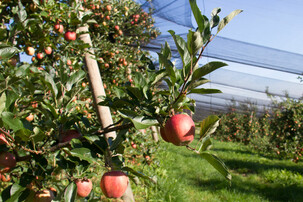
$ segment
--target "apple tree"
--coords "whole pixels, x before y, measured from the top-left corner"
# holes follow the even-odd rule
[[[228,169],[220,159],[207,151],[211,145],[210,136],[215,130],[219,121],[218,117],[212,115],[199,123],[201,128],[198,143],[194,148],[190,145],[195,135],[195,125],[190,116],[182,114],[185,109],[194,112],[194,101],[186,96],[192,93],[205,94],[221,92],[219,90],[199,88],[209,80],[202,77],[227,64],[220,62],[212,62],[199,67],[198,62],[205,48],[215,37],[212,33],[213,28],[217,27],[217,34],[235,16],[242,11],[236,10],[220,21],[218,14],[221,9],[213,9],[211,21],[201,13],[194,0],[189,1],[198,26],[196,31],[189,30],[187,41],[170,31],[178,48],[183,64],[182,69],[177,69],[171,61],[171,52],[168,44],[164,45],[159,55],[160,66],[156,68],[148,57],[148,53],[140,49],[140,44],[146,43],[160,33],[153,26],[152,14],[144,11],[134,1],[86,0],[82,1],[28,0],[15,0],[0,2],[0,87],[0,153],[1,193],[0,201],[22,201],[57,200],[74,201],[76,197],[85,197],[92,200],[98,200],[104,196],[118,198],[123,195],[129,182],[135,176],[148,181],[153,180],[125,164],[127,157],[125,150],[130,133],[153,126],[160,126],[163,139],[178,146],[184,146],[204,158],[227,179],[231,179]],[[91,76],[88,72],[90,64],[83,58],[89,53],[92,60],[97,61],[104,82],[102,87],[106,90],[106,96],[101,97],[93,92]],[[99,121],[101,115],[95,112],[98,106],[109,106],[113,114],[114,123],[105,128]],[[80,37],[88,33],[92,43],[85,43]],[[116,137],[107,138],[106,133],[117,131]],[[168,89],[161,89],[157,86],[162,82],[166,83]],[[97,180],[99,187],[93,187],[91,178]],[[113,190],[111,184],[121,183],[117,190]],[[25,54],[32,58],[30,62],[24,61]],[[186,124],[182,127],[178,126],[180,122]],[[87,31],[83,32],[81,27],[86,27]],[[96,103],[99,97],[101,102]]]

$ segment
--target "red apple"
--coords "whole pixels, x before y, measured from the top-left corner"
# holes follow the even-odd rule
[[[107,11],[111,11],[112,9],[111,5],[107,5],[106,8]]]
[[[60,135],[59,140],[60,143],[70,142],[73,138],[80,138],[82,136],[81,133],[76,130],[69,130],[64,132],[63,131]]]
[[[2,170],[2,172],[9,172],[9,170],[16,166],[16,160],[15,155],[9,152],[1,152],[0,155],[0,170]]]
[[[27,116],[26,119],[29,123],[30,122],[34,120],[34,116],[35,115],[31,114]]]
[[[1,181],[5,182],[9,182],[11,179],[10,175],[8,174],[2,173],[2,175],[0,174]]]
[[[64,29],[63,25],[59,24],[57,24],[54,26],[54,30],[58,33],[63,33]]]
[[[165,129],[166,128],[162,127],[160,129],[160,134],[163,140],[167,142],[170,142],[167,137],[165,133]]]
[[[75,182],[77,186],[77,195],[81,197],[87,197],[90,193],[92,189],[92,181],[89,179],[78,179],[76,180],[75,181]]]
[[[119,26],[117,25],[113,27],[115,28],[114,29],[118,31],[119,31]]]
[[[0,133],[0,145],[7,144],[8,145],[9,144],[4,134]]]
[[[131,144],[132,148],[136,149],[137,145],[133,142],[131,142]]]
[[[50,190],[46,189],[41,191],[40,191],[36,193],[33,201],[36,202],[51,202],[55,197],[54,193]]]
[[[44,50],[47,55],[50,55],[52,52],[52,48],[50,47],[46,47]]]
[[[69,41],[73,41],[76,40],[76,32],[71,31],[67,31],[64,35],[65,40]]]
[[[104,195],[109,198],[119,198],[123,195],[127,188],[129,179],[127,175],[121,171],[110,171],[108,172],[107,172],[102,176],[100,184],[101,189]]]
[[[38,57],[36,58],[40,60],[43,59],[43,53],[37,53],[36,57]]]
[[[34,55],[35,51],[36,50],[32,47],[26,47],[25,51],[27,55],[31,55],[30,56]]]
[[[195,125],[191,117],[186,114],[178,114],[173,116],[166,122],[165,129],[165,135],[169,141],[170,142],[177,146],[182,146],[190,144],[193,141],[195,133]]]

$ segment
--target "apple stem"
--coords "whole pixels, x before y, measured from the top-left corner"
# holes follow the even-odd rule
[[[193,151],[198,154],[200,154],[200,152],[193,148],[187,145],[186,147],[188,150]]]

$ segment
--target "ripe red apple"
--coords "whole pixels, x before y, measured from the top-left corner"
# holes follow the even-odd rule
[[[27,116],[26,119],[29,123],[30,122],[34,120],[34,116],[35,115],[31,114]]]
[[[9,144],[4,134],[0,133],[0,145],[7,144],[8,145]]]
[[[38,57],[36,58],[40,60],[43,59],[43,53],[37,53],[36,57]]]
[[[64,29],[63,25],[59,24],[57,24],[54,26],[54,30],[58,33],[63,33]]]
[[[36,50],[32,47],[26,47],[25,51],[27,55],[31,55],[30,56],[34,55],[35,51]]]
[[[60,143],[70,142],[73,138],[80,138],[82,136],[81,133],[76,130],[69,130],[64,132],[63,131],[60,135],[59,140]]]
[[[9,172],[9,170],[16,166],[16,160],[15,155],[9,152],[1,152],[0,155],[0,170],[2,170],[2,172]]]
[[[176,114],[178,115],[174,115],[166,122],[165,129],[165,135],[169,141],[170,142],[177,146],[182,146],[190,144],[193,141],[195,133],[195,125],[191,117],[186,114]]]
[[[52,48],[50,47],[46,47],[44,50],[47,55],[50,55],[52,52]]]
[[[69,41],[73,41],[76,40],[76,32],[71,31],[67,31],[64,35],[65,40]]]
[[[101,189],[104,195],[109,198],[119,198],[123,195],[127,188],[129,179],[127,175],[121,171],[110,171],[108,172],[107,172],[102,176],[100,184]]]
[[[77,186],[77,195],[81,197],[87,197],[90,193],[92,189],[92,181],[89,179],[78,179],[76,180],[75,181],[75,182]]]
[[[113,27],[115,28],[114,29],[118,31],[119,31],[119,26],[117,25]]]
[[[137,145],[133,142],[131,142],[131,144],[132,148],[136,149],[137,147]]]
[[[46,189],[41,191],[40,191],[36,193],[34,198],[34,202],[51,202],[55,197],[54,193],[50,190]]]
[[[67,64],[68,66],[72,65],[72,61],[71,60],[67,60]]]
[[[160,134],[163,140],[167,142],[170,142],[167,137],[165,133],[165,129],[166,128],[162,127],[160,129]]]
[[[111,5],[107,5],[106,8],[107,11],[111,11],[112,9]]]
[[[5,182],[9,182],[11,179],[10,175],[8,174],[3,173],[1,174],[0,175],[1,181]]]

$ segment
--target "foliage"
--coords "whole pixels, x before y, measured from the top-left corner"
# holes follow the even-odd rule
[[[216,138],[226,141],[233,141],[248,144],[258,151],[271,154],[276,154],[281,158],[291,158],[296,163],[301,157],[303,153],[302,144],[303,146],[302,127],[303,107],[302,100],[298,100],[287,98],[281,101],[275,100],[272,96],[272,103],[271,108],[260,112],[250,103],[244,104],[238,107],[235,103],[232,104],[229,112],[221,116],[221,123],[216,132]],[[237,106],[240,110],[236,110]]]
[[[5,137],[5,143],[0,145],[0,151],[14,153],[18,165],[9,169],[1,167],[1,173],[8,172],[12,180],[1,187],[1,200],[32,200],[39,191],[50,188],[56,192],[56,200],[75,201],[77,187],[73,181],[80,178],[97,178],[99,174],[95,170],[116,169],[126,171],[131,179],[139,178],[143,181],[154,182],[152,178],[137,171],[127,164],[128,160],[143,152],[141,159],[148,165],[152,162],[153,154],[157,148],[156,144],[148,140],[147,136],[136,131],[153,126],[163,126],[169,117],[186,109],[194,112],[194,101],[186,96],[192,93],[205,94],[221,92],[216,89],[205,89],[199,87],[208,81],[203,76],[227,64],[220,62],[211,62],[199,67],[198,62],[205,48],[216,37],[210,33],[218,25],[217,33],[235,16],[242,11],[236,10],[220,21],[218,14],[221,9],[214,9],[211,21],[201,13],[194,0],[189,1],[199,28],[195,31],[190,30],[186,41],[172,31],[169,31],[174,39],[183,62],[183,69],[177,69],[170,60],[171,52],[168,44],[164,45],[159,55],[160,67],[156,68],[148,57],[148,53],[141,50],[139,46],[160,34],[153,26],[152,14],[144,11],[134,1],[96,1],[92,0],[80,1],[35,1],[2,1],[0,5],[1,14],[0,49],[1,58],[0,77],[0,124],[1,136]],[[83,55],[94,50],[94,59],[98,61],[107,95],[103,102],[97,104],[109,106],[114,114],[115,124],[103,129],[98,121],[93,102],[95,96],[90,89],[85,61]],[[210,136],[217,128],[219,120],[217,116],[211,116],[200,123],[202,127],[196,148],[186,147],[205,159],[229,181],[231,176],[225,164],[215,155],[208,151],[211,145]],[[94,191],[86,199],[99,200],[101,195],[99,187],[94,187]],[[105,138],[104,134],[113,130],[117,131],[117,137],[112,141]],[[92,46],[80,40],[82,34],[90,34],[92,39]],[[65,32],[77,32],[76,40],[68,39],[60,27],[63,26]],[[25,53],[32,56],[32,63],[22,62],[19,57]],[[88,33],[79,32],[79,27],[89,26]],[[167,90],[158,88],[159,82],[166,82]],[[138,144],[139,152],[134,148],[133,144]],[[50,48],[52,53],[45,51]]]

